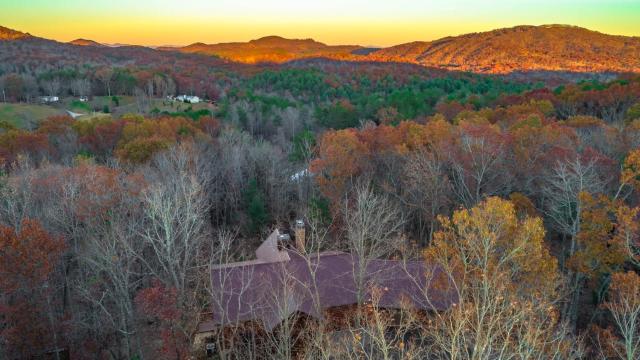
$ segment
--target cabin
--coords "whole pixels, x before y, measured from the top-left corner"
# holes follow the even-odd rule
[[[429,312],[446,310],[458,301],[452,286],[435,286],[436,279],[450,279],[440,268],[427,266],[424,261],[413,261],[374,259],[364,261],[353,254],[337,251],[330,251],[310,254],[305,252],[304,223],[299,220],[295,222],[294,242],[289,235],[276,229],[255,251],[256,258],[252,260],[218,265],[211,268],[212,305],[207,319],[200,323],[194,345],[212,354],[214,336],[230,327],[240,327],[258,323],[263,331],[272,331],[285,319],[294,314],[302,314],[307,318],[320,320],[334,319],[341,311],[376,302],[377,307],[383,309],[400,309],[409,306],[417,310]]]

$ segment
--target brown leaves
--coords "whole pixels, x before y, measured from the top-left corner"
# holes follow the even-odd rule
[[[640,207],[631,208],[623,205],[617,208],[615,212],[617,223],[615,234],[616,241],[623,244],[627,252],[628,259],[637,265],[640,265],[640,222],[639,218],[640,212]]]
[[[52,236],[45,230],[38,221],[30,219],[23,219],[20,230],[4,226],[0,227],[0,288],[3,292],[10,293],[22,287],[30,287],[45,281],[54,268],[65,247],[64,241],[60,238]]]
[[[618,220],[627,221],[625,218],[628,214],[624,211],[619,212],[624,218],[616,219],[617,204],[602,195],[597,197],[584,192],[579,195],[583,207],[581,213],[581,227],[576,239],[578,248],[574,255],[569,258],[568,263],[574,270],[593,278],[600,274],[613,271],[624,263],[626,256],[624,244],[621,238],[622,234],[617,231],[631,228],[627,225],[622,227],[618,227]]]
[[[323,194],[336,203],[341,197],[345,189],[346,183],[350,177],[357,175],[362,168],[366,151],[366,147],[360,142],[354,129],[331,131],[326,133],[321,140],[318,149],[318,158],[311,163],[311,172],[320,174],[317,180]]]
[[[334,204],[341,200],[347,188],[348,182],[375,165],[376,160],[389,155],[402,155],[422,149],[428,148],[432,151],[444,151],[453,139],[453,127],[444,120],[436,120],[423,125],[413,122],[402,122],[397,126],[382,125],[375,127],[369,127],[361,130],[349,129],[326,132],[319,142],[316,159],[311,163],[311,171],[320,175],[317,180],[321,190]]]
[[[621,174],[621,184],[628,184],[633,187],[636,191],[640,191],[640,149],[635,149],[629,153],[625,159],[623,164],[623,168]]]
[[[127,121],[122,130],[122,134],[118,143],[116,154],[121,160],[132,163],[142,163],[148,160],[156,153],[169,147],[178,141],[185,139],[192,139],[199,136],[204,136],[203,132],[195,126],[193,122],[183,118],[173,118],[168,117],[157,119],[136,119],[132,121]]]
[[[609,305],[613,302],[620,302],[625,301],[640,308],[640,276],[634,272],[630,271],[625,273],[616,273],[612,275],[610,290],[610,299],[608,303]]]
[[[12,162],[21,154],[27,154],[31,156],[37,156],[47,151],[49,146],[47,136],[43,134],[22,130],[12,129],[0,134],[0,158],[4,158],[7,163]],[[1,162],[0,165],[4,165]]]

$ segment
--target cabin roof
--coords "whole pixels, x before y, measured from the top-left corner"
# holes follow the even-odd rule
[[[422,310],[440,311],[448,308],[457,301],[450,278],[438,267],[430,267],[423,261],[382,260],[378,259],[363,261],[353,254],[334,251],[303,255],[293,250],[281,250],[271,247],[279,253],[274,262],[264,258],[212,267],[211,271],[212,291],[212,318],[201,324],[201,330],[215,326],[235,324],[247,321],[261,321],[266,329],[270,330],[294,312],[301,312],[316,318],[322,318],[324,310],[333,307],[371,302],[383,308],[400,308],[407,306]],[[277,238],[277,229],[269,239]]]

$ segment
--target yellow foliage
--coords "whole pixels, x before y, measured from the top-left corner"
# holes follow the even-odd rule
[[[489,124],[489,118],[486,113],[487,112],[481,111],[474,111],[466,110],[461,112],[454,118],[453,123],[457,125],[465,123],[470,124],[474,124],[478,125],[483,124]]]
[[[573,116],[568,118],[565,122],[566,125],[572,127],[576,128],[595,127],[603,126],[605,125],[604,121],[598,118],[591,116],[580,115],[578,116]]]
[[[621,175],[621,182],[624,184],[628,184],[635,188],[638,191],[640,191],[640,149],[635,149],[629,153],[625,160],[623,164],[623,169]]]
[[[148,160],[157,152],[167,148],[177,141],[184,138],[192,138],[205,135],[190,121],[183,118],[171,118],[149,119],[141,118],[137,116],[127,117],[116,151],[116,155],[122,160],[135,163],[140,163]]]
[[[425,251],[428,261],[441,264],[446,268],[452,269],[456,279],[472,283],[490,278],[505,285],[534,294],[539,293],[554,293],[558,277],[558,268],[556,259],[551,255],[544,242],[545,232],[542,220],[537,217],[524,216],[520,219],[512,202],[496,197],[491,197],[469,210],[465,209],[456,211],[451,219],[441,217],[442,229],[434,235],[434,243]]]

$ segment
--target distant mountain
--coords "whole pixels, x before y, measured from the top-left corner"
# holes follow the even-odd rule
[[[194,53],[218,56],[218,57],[238,62],[251,64],[267,62],[281,63],[293,60],[318,57],[324,57],[336,59],[345,59],[351,57],[353,52],[364,48],[360,46],[350,45],[331,46],[311,39],[288,39],[277,36],[269,36],[247,42],[242,42],[211,44],[197,43],[182,47],[177,48],[173,47],[163,47],[158,49],[168,51],[178,51],[186,53]]]
[[[81,46],[90,46],[101,47],[106,46],[92,40],[82,39],[77,39],[69,42],[68,41],[69,44]]]
[[[544,25],[540,26],[521,26],[439,39],[434,41],[418,41],[380,49],[351,45],[329,45],[310,39],[288,39],[277,36],[269,36],[247,42],[210,44],[198,43],[182,47],[165,46],[154,49],[148,47],[102,44],[91,40],[79,39],[65,44],[32,36],[22,32],[0,27],[0,40],[14,40],[0,42],[0,60],[11,53],[14,59],[21,58],[30,62],[37,62],[39,58],[28,54],[37,54],[67,61],[79,61],[79,57],[89,59],[111,58],[122,64],[128,62],[127,56],[134,56],[137,61],[142,61],[141,56],[152,57],[160,62],[169,61],[180,53],[209,58],[192,61],[226,64],[238,63],[243,64],[280,63],[318,59],[376,62],[384,63],[391,62],[407,63],[445,70],[455,70],[482,73],[587,72],[640,72],[640,37],[630,37],[609,35],[578,27],[563,25]],[[62,50],[63,45],[74,48]]]
[[[429,42],[412,42],[374,51],[367,56],[368,60],[379,61],[409,62],[431,67],[485,73],[507,73],[523,71],[561,71],[594,72],[610,71],[623,72],[640,72],[640,38],[609,35],[578,27],[563,25],[545,25],[541,26],[521,26],[453,37],[449,37]]]
[[[11,29],[4,27],[0,26],[0,40],[16,40],[31,37],[31,35],[27,33],[25,33]]]
[[[0,73],[13,72],[23,72],[33,74],[49,71],[54,68],[78,67],[88,63],[95,67],[101,67],[150,66],[159,68],[188,69],[197,73],[206,73],[205,69],[216,68],[244,68],[245,65],[224,61],[215,57],[192,54],[186,54],[158,51],[147,47],[137,46],[122,46],[118,47],[104,46],[81,46],[27,35],[22,37],[12,36],[12,41],[0,40]],[[190,77],[186,74],[185,79]]]

